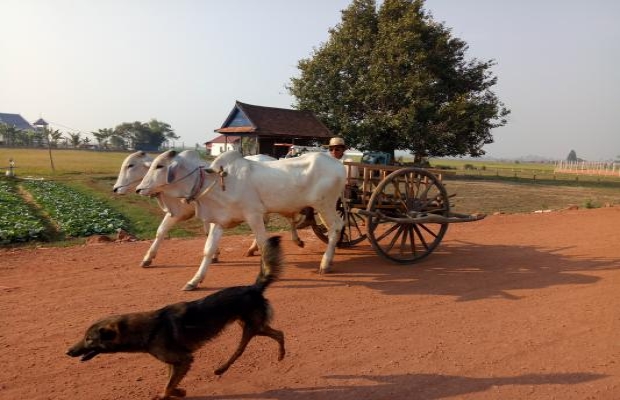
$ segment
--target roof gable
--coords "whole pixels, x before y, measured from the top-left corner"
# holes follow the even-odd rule
[[[22,116],[18,114],[0,113],[0,123],[6,124],[20,130],[34,130],[35,128],[26,121]]]
[[[243,112],[240,108],[235,107],[232,111],[227,120],[226,125],[230,127],[250,127],[255,128],[251,121],[249,119]]]
[[[32,124],[32,125],[37,126],[47,126],[49,125],[48,122],[43,119],[44,118],[39,118],[39,119]]]

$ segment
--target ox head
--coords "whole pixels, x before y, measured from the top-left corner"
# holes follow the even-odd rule
[[[152,158],[143,151],[138,151],[128,156],[122,163],[119,174],[113,188],[113,192],[117,194],[125,194],[130,191],[134,191],[137,185],[139,184],[146,174],[151,164]]]
[[[170,196],[180,198],[187,198],[191,197],[194,191],[200,189],[201,184],[200,179],[203,164],[195,151],[186,151],[178,153],[172,149],[161,154],[152,161],[148,171],[140,183],[136,188],[136,192],[142,195],[151,196],[155,196],[164,191]]]

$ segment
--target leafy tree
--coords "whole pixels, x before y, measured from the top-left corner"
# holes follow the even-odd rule
[[[137,150],[157,150],[166,140],[178,138],[168,123],[153,119],[147,123],[136,121],[132,123],[124,123],[114,128],[114,133],[113,140],[116,136],[116,142],[122,142]]]
[[[126,140],[121,136],[117,134],[113,134],[110,138],[110,144],[112,148],[126,150],[128,146]]]
[[[48,139],[48,143],[53,147],[57,147],[58,143],[58,142],[62,137],[62,132],[57,129],[56,130],[52,130],[47,127],[45,127],[45,133]]]
[[[176,135],[174,131],[169,124],[155,119],[151,119],[147,124],[151,132],[161,134],[165,137],[165,141],[179,139],[180,137]]]
[[[81,142],[82,142],[81,135],[78,131],[77,133],[68,133],[69,137],[69,140],[73,148],[78,148]]]
[[[108,141],[114,134],[114,130],[109,128],[104,128],[106,129],[99,129],[95,132],[90,132],[97,141],[100,148],[105,148],[107,145]]]
[[[575,150],[571,150],[568,155],[566,160],[570,162],[577,162],[578,160],[577,154],[576,154]]]
[[[0,123],[0,136],[3,137],[6,145],[9,146],[15,145],[17,140],[18,134],[19,131],[13,126],[5,123]]]
[[[334,133],[345,137],[348,144],[362,150],[378,150],[390,152],[397,150],[411,150],[417,161],[430,156],[484,155],[483,145],[494,142],[490,130],[507,124],[506,117],[510,112],[491,90],[497,81],[490,70],[495,61],[466,60],[467,43],[451,35],[451,30],[442,23],[436,22],[424,9],[424,0],[385,0],[378,10],[375,0],[353,0],[350,6],[342,12],[342,22],[331,30],[328,41],[315,50],[310,58],[299,60],[300,77],[291,79],[288,90],[296,99],[296,108],[313,111]]]

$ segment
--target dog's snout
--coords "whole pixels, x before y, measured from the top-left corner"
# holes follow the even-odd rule
[[[79,355],[78,348],[77,350],[76,346],[73,346],[66,351],[66,355],[73,357],[75,357]]]

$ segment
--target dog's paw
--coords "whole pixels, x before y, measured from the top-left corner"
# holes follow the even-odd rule
[[[223,374],[227,371],[229,367],[227,366],[222,366],[218,368],[214,371],[214,374],[219,376]]]
[[[168,390],[165,394],[161,395],[157,395],[152,398],[154,400],[170,400],[174,398],[181,398],[186,396],[186,391],[183,389],[179,388],[175,388],[175,389]]]
[[[185,397],[186,395],[186,390],[180,388],[176,388],[172,390],[171,391],[170,396],[175,397]]]

